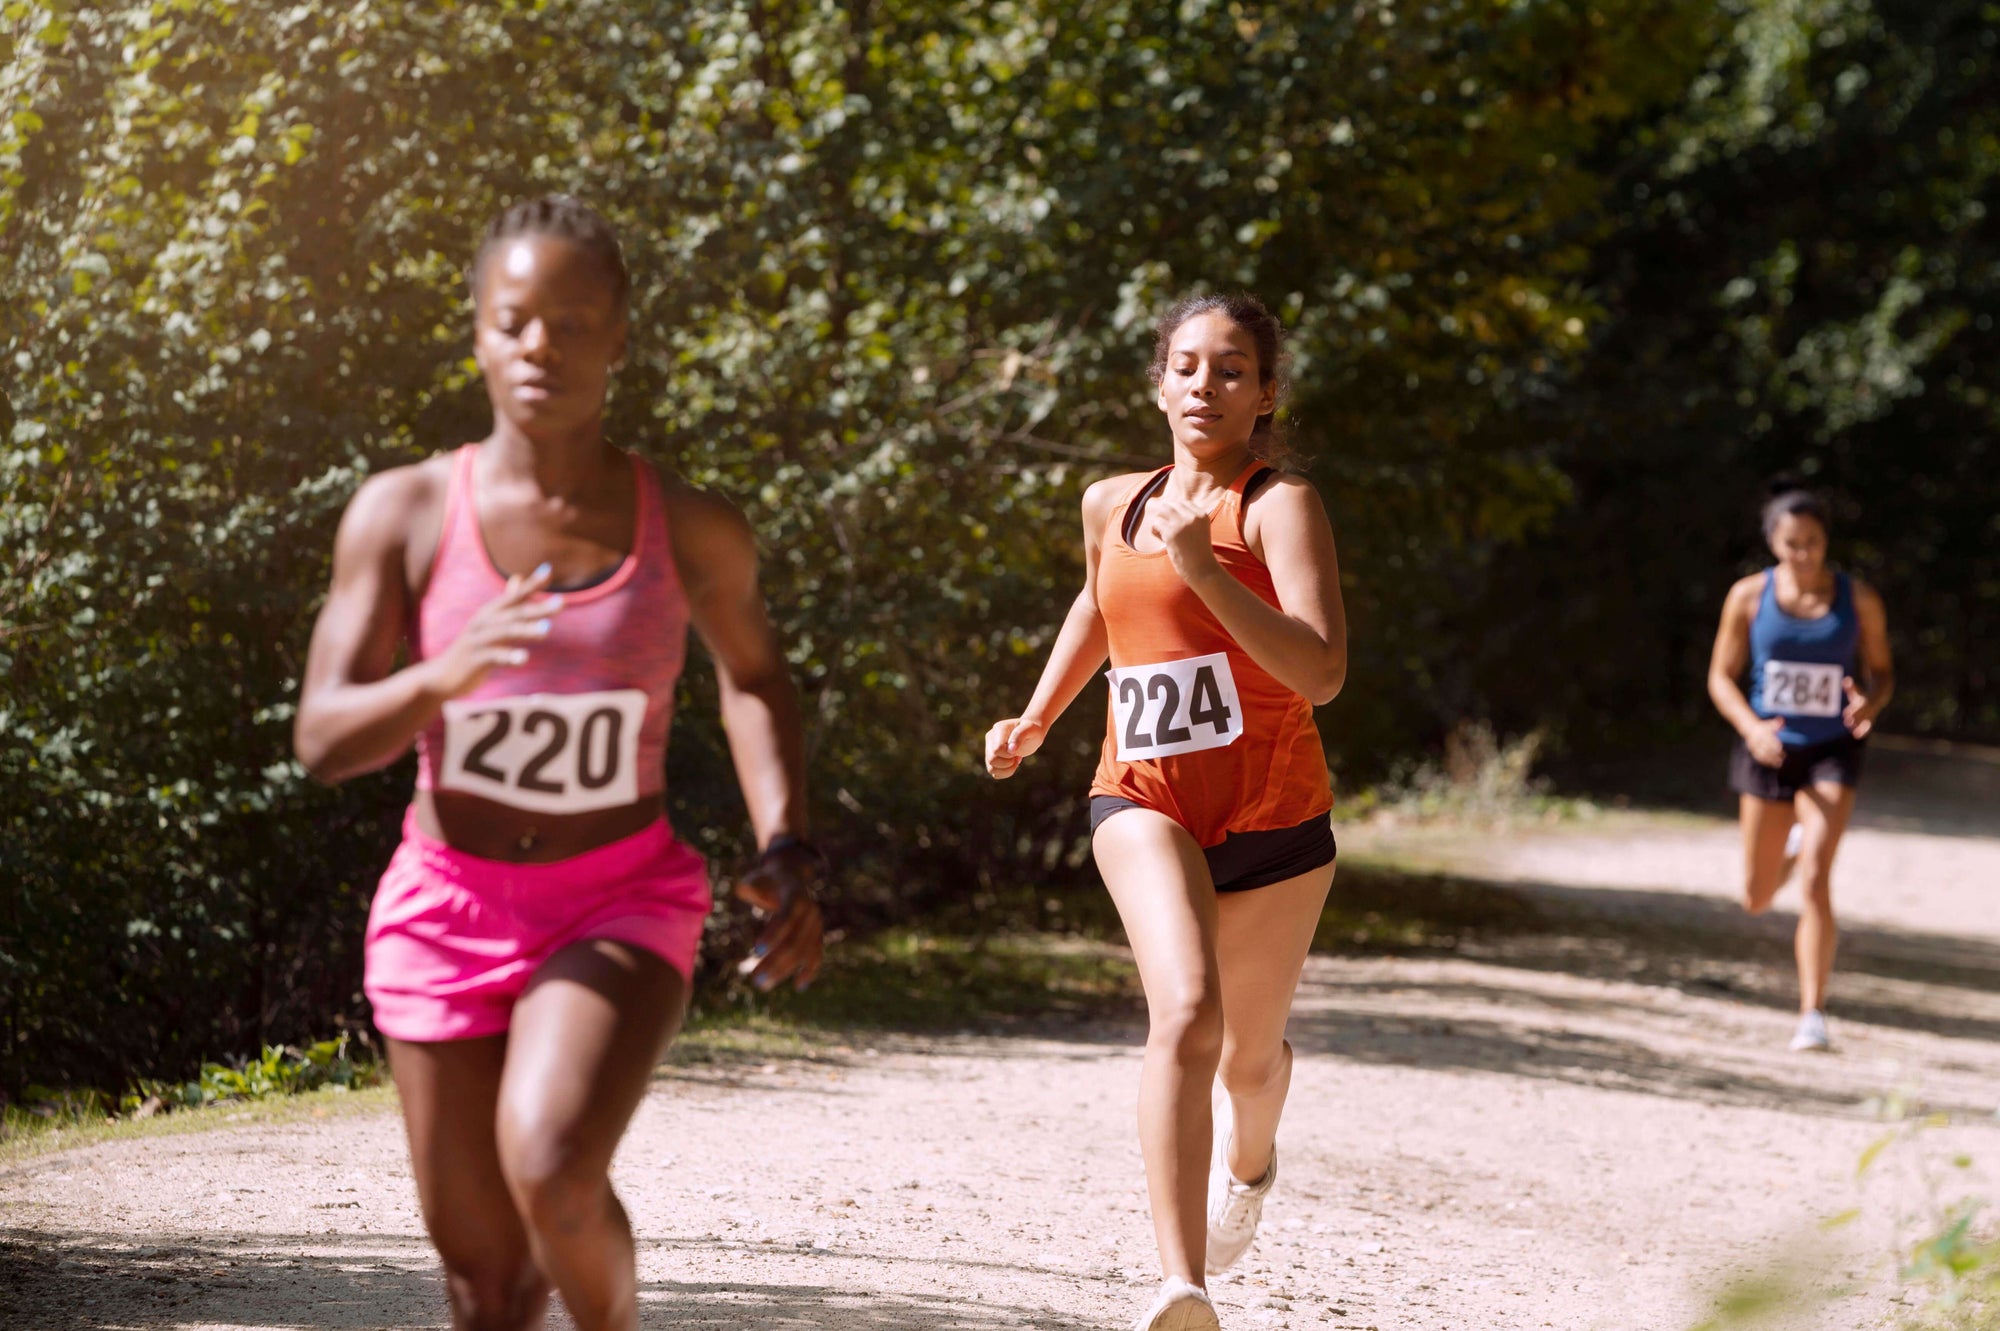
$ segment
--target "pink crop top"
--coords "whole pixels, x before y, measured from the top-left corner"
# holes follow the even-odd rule
[[[631,460],[637,507],[633,548],[608,579],[564,594],[547,638],[529,646],[525,665],[493,669],[471,694],[446,704],[441,715],[418,737],[418,788],[468,793],[536,812],[577,813],[626,805],[665,789],[664,763],[678,678],[684,662],[690,614],[670,544],[659,479],[653,469],[634,455]],[[454,456],[441,535],[413,634],[417,659],[428,659],[448,647],[476,610],[504,592],[506,579],[493,563],[479,528],[473,481],[479,445],[465,445]]]

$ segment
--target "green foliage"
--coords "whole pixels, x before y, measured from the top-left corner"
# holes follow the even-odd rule
[[[1914,1316],[1897,1322],[1913,1331],[1989,1331],[2000,1324],[2000,1226],[1995,1225],[1990,1201],[1971,1189],[1972,1156],[1956,1152],[1942,1159],[1931,1138],[1954,1121],[1949,1114],[1924,1111],[1911,1090],[1900,1089],[1869,1101],[1867,1107],[1889,1126],[1857,1156],[1856,1179],[1879,1175],[1893,1163],[1902,1174],[1888,1199],[1898,1226],[1893,1277],[1924,1297],[1909,1301]],[[1797,1317],[1827,1306],[1839,1292],[1827,1287],[1824,1269],[1782,1262],[1738,1275],[1716,1296],[1712,1315],[1691,1331],[1732,1331],[1776,1323],[1793,1324]],[[1822,1230],[1842,1229],[1864,1216],[1867,1207],[1854,1207],[1822,1222]]]
[[[1921,1195],[1914,1224],[1905,1226],[1898,1275],[1905,1283],[1925,1288],[1929,1296],[1926,1324],[1965,1330],[2000,1325],[2000,1220],[1995,1217],[1991,1199],[1977,1194],[1970,1181],[1974,1158],[1958,1151],[1942,1159],[1929,1138],[1952,1123],[1949,1115],[1924,1111],[1909,1092],[1899,1091],[1883,1097],[1877,1109],[1891,1129],[1865,1150],[1857,1165],[1857,1175],[1867,1173],[1889,1155],[1903,1165]]]
[[[634,272],[634,351],[610,410],[616,436],[744,502],[766,538],[768,583],[809,693],[814,769],[828,839],[898,888],[847,906],[884,915],[949,883],[1018,872],[1049,838],[1072,836],[1095,734],[1083,707],[1029,780],[993,795],[976,771],[976,735],[1023,697],[1078,578],[1075,502],[1088,479],[1163,454],[1140,370],[1151,310],[1190,284],[1249,284],[1269,294],[1298,328],[1292,425],[1343,517],[1363,614],[1444,575],[1471,541],[1507,540],[1550,519],[1566,490],[1535,440],[1480,432],[1594,316],[1581,276],[1605,183],[1583,160],[1610,125],[1675,91],[1692,10],[1675,4],[1379,7],[1156,5],[692,4],[663,27],[651,9],[603,0],[567,5],[304,4],[277,9],[201,0],[74,10],[45,1],[9,5],[0,156],[1,353],[11,362],[1,460],[0,813],[10,851],[0,1006],[5,1081],[46,1073],[111,1082],[130,1066],[191,1066],[205,1051],[282,1041],[354,1006],[359,926],[408,784],[403,770],[329,793],[304,782],[286,743],[303,647],[339,508],[362,475],[481,433],[485,409],[469,360],[463,266],[481,222],[509,198],[561,187],[593,199],[623,227]],[[676,822],[725,864],[741,840],[708,680],[695,672],[672,766]],[[1377,687],[1435,635],[1373,613]]]
[[[204,1062],[196,1079],[176,1084],[140,1078],[120,1100],[120,1109],[127,1114],[138,1112],[151,1100],[168,1109],[208,1107],[219,1103],[298,1094],[327,1087],[352,1090],[381,1083],[383,1066],[370,1056],[357,1060],[349,1050],[347,1036],[303,1047],[266,1046],[260,1056],[226,1063]]]
[[[1339,526],[1356,658],[1328,734],[1348,770],[1374,773],[1469,716],[1564,737],[1696,707],[1693,662],[1736,547],[1722,540],[1751,475],[1802,450],[1846,496],[1880,483],[1915,497],[1854,533],[1856,561],[1888,587],[1900,632],[1922,624],[1910,715],[1955,726],[1985,717],[1977,643],[1992,641],[1994,504],[1977,447],[1992,410],[1984,312],[1994,269],[1975,221],[1994,162],[1975,6],[1645,0],[1312,4],[693,0],[671,14],[619,0],[565,4],[166,0],[101,7],[11,0],[0,11],[0,624],[0,1084],[186,1073],[218,1051],[281,1044],[358,1012],[359,933],[410,782],[406,767],[329,792],[306,783],[288,748],[302,655],[340,508],[363,476],[484,433],[463,273],[479,228],[506,200],[566,188],[599,204],[623,231],[634,276],[632,354],[609,409],[614,436],[743,503],[765,539],[767,583],[806,693],[821,838],[852,866],[840,912],[883,921],[927,899],[1061,877],[1081,824],[1098,704],[1080,705],[1025,778],[995,789],[977,771],[978,734],[1022,702],[1079,580],[1077,497],[1091,479],[1165,456],[1143,369],[1151,314],[1188,287],[1243,284],[1269,297],[1296,331],[1288,425]],[[675,824],[726,871],[744,836],[706,671],[695,667],[669,765]]]
[[[1400,762],[1385,780],[1336,805],[1335,821],[1351,822],[1370,817],[1389,820],[1442,818],[1479,823],[1499,823],[1528,818],[1549,821],[1594,815],[1598,809],[1588,801],[1553,795],[1547,778],[1536,775],[1535,767],[1548,738],[1542,729],[1508,739],[1499,736],[1488,722],[1461,722],[1446,737],[1441,760],[1428,757]]]
[[[345,1035],[305,1047],[268,1046],[259,1057],[204,1063],[194,1079],[176,1084],[143,1077],[134,1081],[124,1095],[116,1098],[94,1089],[58,1089],[34,1084],[25,1088],[21,1104],[0,1108],[0,1141],[27,1132],[125,1119],[150,1118],[156,1114],[295,1095],[326,1088],[344,1092],[383,1084],[384,1066],[371,1056],[354,1057]]]
[[[1590,282],[1606,313],[1591,346],[1531,413],[1578,498],[1543,534],[1503,554],[1463,598],[1465,709],[1521,729],[1555,720],[1558,739],[1580,748],[1642,743],[1665,722],[1717,729],[1702,684],[1723,590],[1732,578],[1769,562],[1755,518],[1767,478],[1788,470],[1832,498],[1834,557],[1883,591],[1897,657],[1898,695],[1885,726],[1969,738],[2000,736],[2000,695],[1992,673],[2000,627],[2000,473],[2000,253],[1989,217],[2000,175],[2000,108],[1993,100],[1999,10],[1988,0],[1731,0],[1718,11],[1720,37],[1673,115],[1639,120],[1615,152],[1621,174],[1616,231],[1595,249]]]

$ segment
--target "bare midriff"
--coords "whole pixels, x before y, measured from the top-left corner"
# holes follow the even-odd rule
[[[664,794],[655,793],[622,807],[571,814],[535,814],[478,796],[446,790],[418,789],[415,801],[418,828],[427,835],[472,856],[515,863],[547,863],[583,854],[635,834],[665,815]]]

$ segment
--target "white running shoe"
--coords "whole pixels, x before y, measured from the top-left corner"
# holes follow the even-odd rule
[[[1277,1177],[1276,1149],[1274,1144],[1271,1162],[1260,1181],[1247,1184],[1236,1179],[1227,1164],[1228,1145],[1233,1132],[1226,1095],[1217,1113],[1214,1156],[1208,1189],[1206,1270],[1210,1274],[1219,1274],[1235,1264],[1251,1246],[1260,1222],[1263,1203]]]
[[[1219,1319],[1205,1289],[1178,1277],[1169,1277],[1162,1285],[1158,1296],[1151,1307],[1135,1324],[1134,1331],[1219,1331]]]
[[[1811,1010],[1802,1014],[1789,1046],[1792,1052],[1825,1051],[1830,1049],[1830,1041],[1824,1015],[1820,1010]]]

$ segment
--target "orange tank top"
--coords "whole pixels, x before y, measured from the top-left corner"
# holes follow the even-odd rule
[[[1214,846],[1230,833],[1286,829],[1331,811],[1331,779],[1309,701],[1258,666],[1174,570],[1166,551],[1140,552],[1131,545],[1126,523],[1133,506],[1160,492],[1173,469],[1156,471],[1113,511],[1101,543],[1094,593],[1109,639],[1111,697],[1106,737],[1091,793],[1128,799],[1177,820],[1204,847]],[[1280,604],[1267,566],[1248,549],[1243,530],[1244,490],[1268,469],[1255,462],[1230,485],[1211,515],[1211,541],[1221,567],[1275,608]]]

